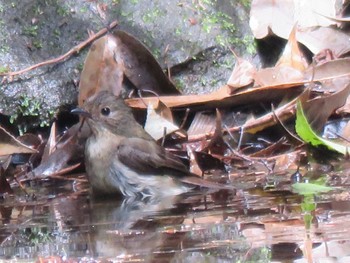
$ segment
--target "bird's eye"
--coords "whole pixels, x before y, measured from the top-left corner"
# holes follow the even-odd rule
[[[101,114],[105,116],[108,116],[110,113],[110,108],[106,107],[105,107],[101,109]]]

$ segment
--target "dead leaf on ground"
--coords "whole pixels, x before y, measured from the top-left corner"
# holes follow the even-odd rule
[[[56,129],[56,123],[54,122],[51,127],[50,132],[50,134],[45,146],[44,149],[42,156],[42,161],[40,162],[45,162],[48,158],[54,151],[54,147],[55,148],[57,143],[56,138],[57,134]]]
[[[236,55],[236,63],[229,79],[227,83],[227,84],[230,88],[230,94],[234,94],[239,88],[245,87],[253,83],[254,82],[254,78],[253,77],[256,70],[254,66],[247,60],[240,58]]]
[[[149,134],[156,140],[157,140],[163,137],[168,134],[173,132],[179,129],[179,127],[173,123],[172,113],[168,107],[160,101],[159,101],[157,109],[156,110],[152,104],[148,104],[146,122],[144,126],[144,128],[148,134]]]
[[[292,30],[289,36],[288,41],[281,56],[275,66],[278,67],[284,66],[291,67],[302,72],[303,71],[308,67],[308,64],[302,52],[299,47],[298,43],[296,39],[296,34],[297,26],[295,25]]]
[[[243,105],[248,105],[252,103],[260,103],[264,101],[271,101],[280,99],[289,94],[296,94],[300,93],[299,87],[307,82],[304,81],[300,82],[283,83],[272,86],[268,86],[253,88],[249,88],[232,95],[230,93],[230,88],[226,85],[222,87],[218,90],[208,94],[185,95],[173,96],[149,97],[141,99],[134,98],[125,100],[126,103],[131,107],[144,109],[147,107],[144,105],[150,103],[155,104],[160,98],[169,108],[191,108],[196,110],[218,108],[231,107]]]
[[[172,94],[180,94],[180,93],[164,73],[158,62],[151,53],[141,42],[131,35],[123,31],[116,31],[113,35],[116,39],[118,47],[115,54],[115,58],[118,64],[123,64],[124,73],[128,80],[139,90],[151,91],[159,95]],[[147,93],[142,95],[148,95]]]
[[[38,152],[36,150],[29,147],[22,143],[6,131],[4,128],[0,127],[0,156],[3,155],[10,155],[16,153],[34,153]]]
[[[80,77],[78,105],[81,107],[84,101],[99,91],[108,90],[117,96],[121,93],[124,69],[122,64],[118,64],[114,58],[118,43],[114,36],[109,34],[95,41],[90,48],[84,63],[84,67]]]
[[[331,114],[337,109],[344,105],[349,95],[350,91],[350,85],[347,80],[345,85],[344,82],[342,88],[337,92],[325,96],[325,95],[303,102],[303,109],[306,116],[309,121],[309,123],[315,132],[321,132],[323,129],[326,122]]]
[[[313,54],[317,54],[325,49],[329,49],[333,52],[336,57],[339,57],[349,52],[350,50],[350,37],[349,33],[342,32],[341,30],[330,27],[320,27],[316,28],[311,28],[300,30],[298,30],[297,35],[297,40],[301,43],[305,45]]]
[[[36,178],[44,178],[48,177],[53,174],[60,174],[60,171],[66,169],[68,165],[68,163],[77,153],[81,151],[80,147],[77,140],[78,140],[77,135],[73,135],[67,139],[63,142],[57,145],[55,151],[50,154],[47,159],[40,163],[41,164],[32,171],[32,172]],[[75,165],[71,166],[75,168]]]
[[[350,79],[350,59],[348,58],[342,58],[344,59],[339,59],[328,61],[322,64],[315,67],[311,64],[309,68],[305,71],[304,75],[304,79],[306,80],[310,80],[319,81],[327,80],[336,78],[345,77],[349,77]]]
[[[305,28],[319,26],[326,27],[336,23],[325,16],[332,17],[336,15],[335,4],[335,0],[324,1],[314,0],[299,0],[295,1],[291,0],[253,0],[251,5],[250,20],[249,24],[256,39],[260,39],[268,36],[271,31],[278,36],[288,40],[289,35],[293,27],[297,23],[299,28]]]
[[[282,66],[277,67],[265,68],[260,70],[256,72],[254,76],[255,84],[257,86],[265,86],[263,87],[273,86],[284,85],[288,84],[297,86],[299,82],[300,83],[304,81],[304,77],[303,73],[299,70],[290,66],[280,65]]]
[[[112,34],[109,34],[95,41],[91,47],[85,61],[79,86],[79,106],[81,106],[86,99],[97,92],[104,90],[108,90],[118,97],[123,88],[136,88],[137,90],[150,91],[159,95],[170,94],[179,94],[179,92],[173,84],[163,72],[159,64],[147,48],[142,43],[132,36],[123,31],[116,31]]]

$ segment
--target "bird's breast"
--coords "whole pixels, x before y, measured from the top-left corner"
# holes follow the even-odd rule
[[[93,136],[88,139],[86,143],[85,152],[85,160],[86,172],[93,192],[98,193],[104,193],[111,194],[120,192],[118,186],[111,184],[110,175],[110,171],[113,157],[113,153],[116,148],[118,144],[118,140],[106,134],[99,136]]]

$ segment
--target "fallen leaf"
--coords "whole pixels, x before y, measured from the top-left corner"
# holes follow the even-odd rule
[[[144,128],[148,134],[149,133],[155,140],[157,140],[161,138],[165,135],[173,132],[179,129],[179,127],[173,123],[173,122],[158,114],[155,110],[152,104],[149,104],[147,110],[147,115],[146,122]]]
[[[253,83],[254,79],[253,77],[256,70],[254,66],[248,61],[244,59],[240,58],[236,56],[236,63],[227,84],[230,88],[230,94],[231,94],[235,93],[237,89],[247,86]]]
[[[319,27],[315,28],[299,29],[297,33],[297,41],[305,45],[313,54],[317,54],[325,49],[329,49],[333,52],[336,57],[339,57],[349,52],[350,50],[350,38],[349,34],[341,31],[337,29],[330,27]]]
[[[313,99],[303,102],[303,107],[304,113],[307,119],[310,120],[309,123],[315,132],[322,132],[325,125],[330,115],[334,113],[334,111],[344,105],[349,95],[350,91],[350,85],[348,81],[344,83],[337,83],[336,87],[338,91],[334,93],[317,97]]]
[[[299,70],[290,66],[281,65],[280,67],[265,68],[258,71],[254,74],[255,85],[258,86],[266,86],[264,87],[272,86],[285,85],[289,83],[291,84],[295,83],[299,83],[304,81],[304,77],[303,73]]]
[[[0,127],[0,156],[3,155],[10,155],[16,153],[34,153],[38,152],[36,150],[29,147],[22,143],[14,137],[7,132],[4,128]]]
[[[117,39],[113,35],[109,34],[95,41],[90,48],[84,63],[84,67],[80,77],[78,104],[81,107],[86,99],[90,97],[99,91],[108,90],[117,96],[121,92],[122,86],[124,69],[122,64],[116,62],[115,55],[118,46]]]
[[[117,97],[123,88],[133,88],[159,95],[170,94],[178,94],[180,93],[164,73],[159,64],[148,49],[139,41],[134,37],[123,31],[116,31],[113,34],[109,34],[99,39],[93,43],[86,58],[81,76],[81,80],[79,86],[79,95],[78,102],[80,107],[86,99],[101,90],[109,90]]]
[[[139,41],[131,35],[123,31],[117,31],[113,33],[118,45],[115,55],[115,58],[118,64],[123,64],[124,73],[128,80],[133,84],[136,89],[144,91],[150,91],[158,95],[173,94],[181,94],[165,74],[157,61],[149,50]]]
[[[302,52],[299,47],[298,43],[296,39],[296,32],[297,26],[295,25],[290,33],[288,41],[281,56],[276,64],[276,67],[287,66],[302,72],[303,71],[308,67],[308,64]],[[288,81],[288,79],[285,80]]]
[[[260,39],[268,36],[271,32],[287,40],[294,25],[298,23],[298,30],[317,26],[324,27],[335,24],[336,23],[325,16],[335,16],[336,12],[335,7],[335,0],[324,1],[314,0],[253,0],[251,6],[250,19],[249,23],[255,38]]]
[[[304,79],[307,80],[321,81],[326,80],[343,77],[350,77],[350,59],[348,58],[342,58],[344,59],[339,59],[328,61],[322,64],[315,67],[311,64],[309,68],[305,71],[304,75]]]
[[[183,108],[194,107],[198,110],[203,109],[231,107],[250,104],[256,102],[260,103],[263,101],[271,101],[283,98],[288,94],[294,94],[300,92],[299,86],[309,82],[310,81],[301,81],[299,82],[281,83],[276,85],[253,88],[249,88],[236,93],[237,94],[230,95],[230,88],[226,85],[214,92],[207,94],[185,95],[171,96],[151,97],[143,98],[142,100],[137,98],[124,100],[131,107],[144,109],[148,103],[155,104],[160,98],[169,108]]]
[[[50,134],[43,151],[42,158],[41,162],[45,162],[48,158],[54,151],[54,147],[55,148],[57,143],[56,140],[56,135],[57,137],[56,130],[56,124],[54,121],[53,123],[50,130]]]
[[[58,144],[54,152],[50,154],[46,160],[40,163],[41,164],[32,171],[36,178],[45,178],[51,175],[56,174],[61,174],[60,171],[66,169],[68,163],[72,158],[74,156],[78,154],[81,150],[77,141],[77,136],[73,135],[60,144]]]

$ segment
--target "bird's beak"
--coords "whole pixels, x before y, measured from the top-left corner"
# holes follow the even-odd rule
[[[81,108],[76,108],[72,110],[71,111],[72,114],[76,114],[86,118],[91,118],[91,114],[85,110]]]

